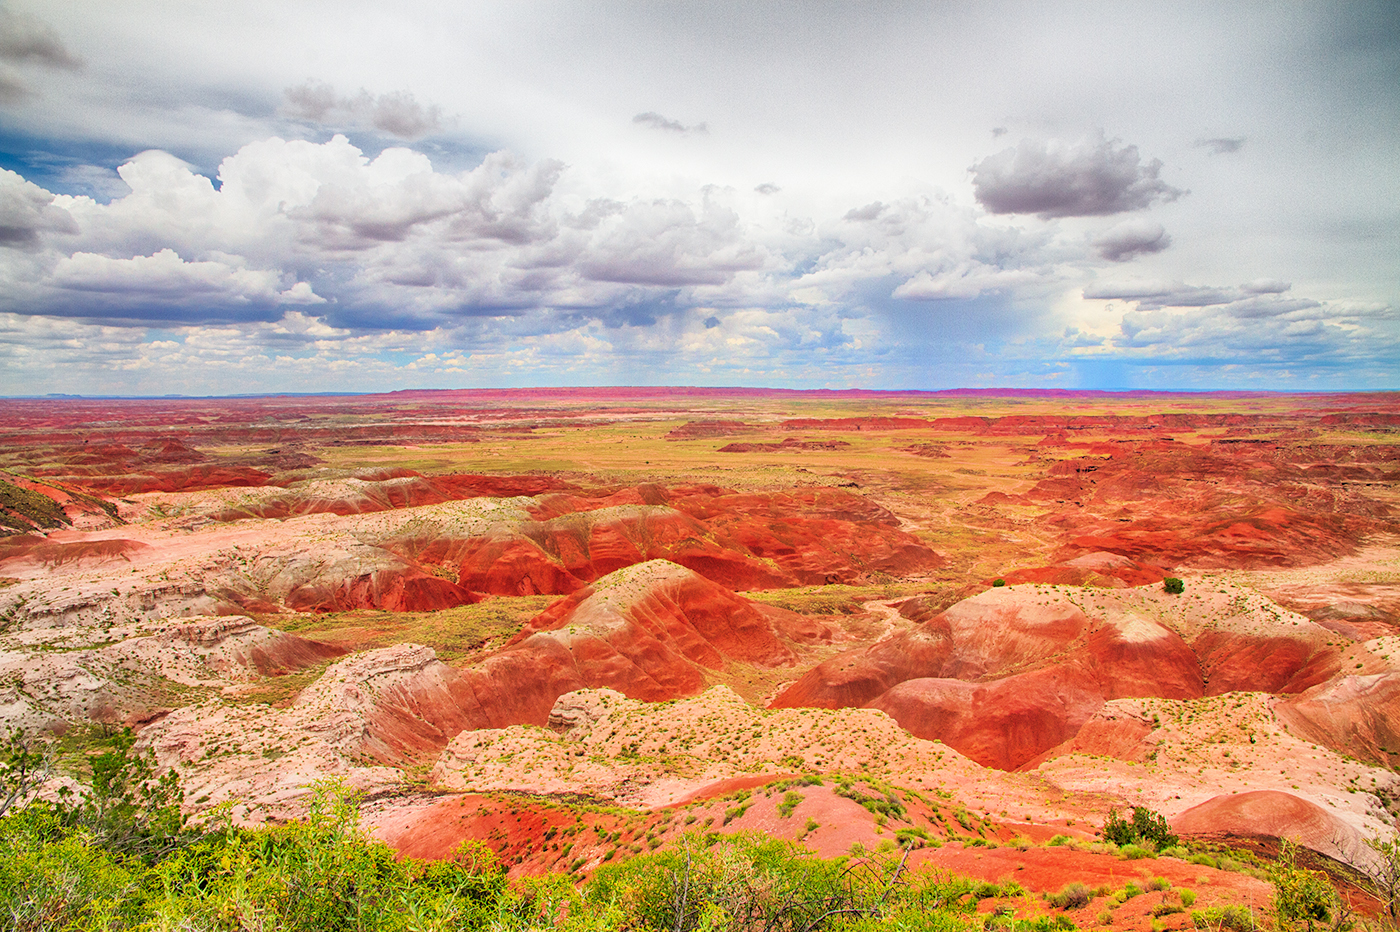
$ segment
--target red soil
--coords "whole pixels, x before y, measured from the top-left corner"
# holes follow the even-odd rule
[[[130,562],[130,555],[151,549],[149,545],[138,541],[125,539],[101,539],[64,542],[27,535],[18,535],[0,539],[0,568],[17,566],[22,563],[53,568],[66,565],[94,566],[119,561]]]
[[[1257,691],[1275,693],[1298,693],[1329,679],[1340,670],[1340,656],[1334,648],[1320,647],[1307,639],[1282,637],[1258,637],[1223,631],[1206,631],[1193,641],[1192,648],[1198,657],[1207,683],[1207,695],[1218,695],[1235,691]]]
[[[94,475],[66,477],[70,482],[115,496],[122,496],[147,492],[173,492],[234,487],[256,487],[272,484],[270,474],[250,467],[239,466],[196,465],[178,469],[153,471],[148,473],[128,475]]]
[[[1400,449],[1385,444],[1353,447],[1275,442],[1242,444],[1222,440],[1201,447],[1167,441],[1118,445],[1104,454],[1057,462],[1023,500],[1056,510],[1047,523],[1063,535],[1065,557],[1107,550],[1153,564],[1210,567],[1290,566],[1322,561],[1352,552],[1358,539],[1383,526],[1388,507],[1347,487],[1347,481],[1382,481],[1400,468]]]
[[[1020,770],[1033,770],[1046,761],[1071,754],[1080,754],[1140,762],[1146,759],[1147,751],[1141,740],[1153,731],[1153,725],[1134,719],[1106,719],[1095,717],[1086,722],[1069,740],[1022,764]]]
[[[1145,619],[1125,619],[1120,625],[1094,621],[1066,602],[1037,603],[1032,590],[992,589],[921,620],[916,627],[865,648],[847,651],[809,671],[772,700],[771,707],[876,707],[889,713],[907,730],[919,737],[936,738],[984,765],[1016,770],[1071,739],[1107,700],[1128,697],[1197,698],[1206,693],[1198,653],[1177,634]],[[1276,652],[1282,657],[1299,644],[1306,644],[1299,663],[1279,662],[1290,678],[1299,676],[1314,649],[1303,642],[1290,640]],[[911,599],[901,611],[918,618],[920,601]],[[1211,644],[1227,637],[1210,631]]]
[[[913,536],[898,529],[898,519],[882,507],[847,490],[807,489],[785,493],[738,493],[711,486],[664,487],[647,485],[591,496],[577,493],[540,495],[531,511],[539,520],[472,539],[406,539],[389,543],[390,549],[416,562],[457,566],[459,584],[474,591],[506,595],[538,593],[566,594],[616,569],[652,559],[664,559],[686,567],[730,589],[749,590],[840,583],[861,584],[880,574],[908,576],[929,572],[941,565],[941,558]]]
[[[1182,813],[1171,821],[1172,828],[1181,835],[1227,835],[1289,839],[1303,846],[1329,854],[1349,854],[1362,848],[1357,831],[1316,804],[1284,792],[1264,790],[1215,797]]]
[[[341,581],[333,585],[307,584],[293,589],[284,600],[293,611],[344,611],[369,608],[399,612],[431,612],[479,601],[480,597],[457,584],[410,567],[403,570],[381,570]]]
[[[754,604],[680,566],[655,561],[621,572],[555,603],[534,619],[502,649],[471,669],[456,671],[443,666],[377,695],[370,721],[371,751],[387,758],[435,752],[463,729],[498,728],[516,724],[545,725],[556,698],[576,689],[610,687],[636,700],[659,701],[693,695],[707,687],[706,672],[722,670],[732,660],[768,666],[792,664],[797,658],[793,646],[830,639],[833,632],[808,619]]]
[[[1382,674],[1349,676],[1311,688],[1300,695],[1283,699],[1275,704],[1275,713],[1291,732],[1309,741],[1384,767],[1393,767],[1400,762],[1400,674]]]
[[[1104,698],[1092,676],[1071,668],[1051,668],[975,684],[953,679],[913,679],[900,683],[867,705],[888,712],[901,726],[917,737],[937,739],[982,765],[1011,771],[1074,735],[1103,704]]]
[[[1007,585],[1030,583],[1118,588],[1144,585],[1162,581],[1168,574],[1167,569],[1148,563],[1140,562],[1115,553],[1096,552],[1049,566],[1017,569],[1005,574],[1001,577]],[[1006,499],[1003,493],[990,493]],[[985,581],[985,585],[991,585],[991,579]]]

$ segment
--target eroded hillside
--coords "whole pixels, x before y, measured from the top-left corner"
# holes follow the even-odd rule
[[[1057,891],[1071,874],[1098,871],[1090,843],[1111,808],[1148,805],[1191,836],[1292,838],[1339,862],[1365,865],[1365,839],[1393,835],[1400,783],[1400,402],[1391,396],[870,395],[655,390],[633,392],[412,393],[339,399],[4,402],[0,469],[0,724],[61,737],[70,770],[81,770],[85,737],[124,724],[182,781],[192,810],[228,803],[251,823],[300,816],[315,780],[336,776],[369,793],[365,817],[403,852],[441,856],[466,837],[488,841],[520,872],[594,869],[630,838],[655,849],[698,826],[724,833],[756,828],[833,855],[860,844],[927,842],[921,857],[990,879],[1024,869],[1028,888]],[[565,846],[519,826],[589,824]],[[1022,839],[1019,869],[972,849]],[[1080,846],[1035,848],[1057,834]]]

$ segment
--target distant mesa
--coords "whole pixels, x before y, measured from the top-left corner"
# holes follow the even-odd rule
[[[787,438],[780,442],[735,442],[719,448],[717,452],[726,453],[805,451],[826,451],[849,448],[851,444],[846,441],[835,440],[819,441],[810,441]]]
[[[806,418],[784,420],[779,427],[784,430],[879,431],[922,429],[930,427],[932,422],[921,418],[881,417],[853,417],[849,418],[816,419]]]
[[[703,420],[689,422],[668,432],[663,438],[669,441],[678,441],[724,437],[753,432],[759,428],[741,421],[731,420]]]

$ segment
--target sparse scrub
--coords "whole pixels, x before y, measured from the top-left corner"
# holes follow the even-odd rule
[[[1194,927],[1201,932],[1256,932],[1258,925],[1250,908],[1242,905],[1228,905],[1192,912],[1191,917]]]
[[[1089,889],[1085,884],[1078,882],[1073,882],[1063,887],[1059,892],[1045,895],[1046,902],[1054,908],[1063,909],[1075,909],[1084,907],[1089,903],[1092,897]]]

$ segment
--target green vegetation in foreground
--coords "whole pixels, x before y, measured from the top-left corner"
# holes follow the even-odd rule
[[[729,929],[762,929],[780,932],[973,929],[979,899],[1018,895],[1022,891],[936,872],[911,872],[894,852],[824,860],[793,844],[759,836],[689,836],[677,847],[603,867],[581,888],[559,874],[510,882],[494,854],[480,842],[466,842],[448,861],[395,860],[393,851],[359,827],[357,800],[340,785],[319,785],[307,819],[271,828],[243,829],[218,821],[197,830],[178,822],[141,832],[142,844],[134,846],[67,806],[35,803],[0,819],[0,928],[18,930],[301,930],[324,932],[343,930],[650,930],[670,932]],[[1075,928],[1066,918],[1009,921],[1007,928],[1039,932]]]
[[[172,773],[157,778],[150,754],[135,753],[130,730],[115,735],[90,757],[86,793],[51,803],[31,799],[50,767],[47,749],[14,732],[0,752],[0,930],[128,930],[346,932],[453,930],[628,932],[873,932],[887,930],[1055,932],[1077,928],[1065,913],[1020,917],[1040,907],[1016,882],[996,883],[907,867],[908,853],[890,844],[872,852],[853,846],[851,856],[825,860],[796,844],[757,833],[727,836],[712,832],[685,836],[671,848],[603,865],[582,886],[559,874],[510,880],[497,856],[481,842],[467,841],[446,861],[396,860],[393,849],[371,838],[358,822],[359,799],[341,783],[317,783],[307,818],[276,827],[235,828],[220,808],[201,826],[192,826],[181,813],[181,791]],[[1285,843],[1281,858],[1263,876],[1275,885],[1272,925],[1276,932],[1348,932],[1355,924],[1324,874],[1296,866],[1294,847]],[[1226,905],[1191,913],[1196,928],[1246,931],[1261,928],[1249,906]],[[1080,909],[1107,892],[1073,884],[1042,899],[1053,910]],[[843,794],[881,810],[898,802],[852,793],[846,780]],[[1164,904],[1160,915],[1182,912],[1195,903],[1195,892],[1180,891],[1180,906]],[[1131,882],[1109,901],[1119,904],[1144,892]],[[1172,884],[1155,877],[1147,889],[1167,892]],[[1144,810],[1142,824],[1155,831],[1157,814]],[[977,904],[990,898],[998,907],[988,916]]]

